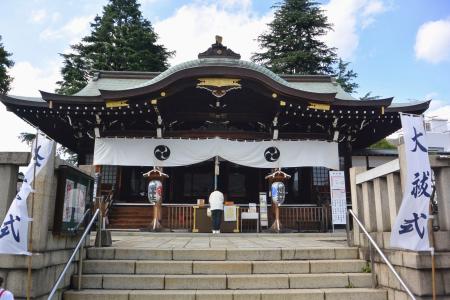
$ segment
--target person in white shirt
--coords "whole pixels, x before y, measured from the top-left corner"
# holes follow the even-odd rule
[[[216,190],[210,194],[209,199],[212,221],[212,233],[220,233],[220,227],[222,218],[224,199],[224,195],[220,191]]]
[[[9,291],[6,290],[2,288],[4,280],[1,276],[0,278],[0,300],[14,300],[14,298],[13,294]]]

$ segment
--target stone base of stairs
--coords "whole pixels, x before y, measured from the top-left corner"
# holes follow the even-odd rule
[[[332,289],[274,289],[252,290],[153,290],[97,290],[93,289],[78,291],[67,291],[64,295],[64,299],[69,300],[83,300],[87,299],[106,300],[205,300],[362,300],[387,300],[387,292],[383,290],[363,288],[334,288]]]

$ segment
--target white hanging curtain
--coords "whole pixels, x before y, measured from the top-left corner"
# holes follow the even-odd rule
[[[338,145],[336,142],[316,141],[235,141],[218,138],[194,140],[182,139],[141,139],[119,138],[97,138],[95,142],[94,157],[94,165],[146,166],[173,167],[195,164],[219,156],[228,161],[245,166],[259,168],[280,168],[309,166],[326,167],[335,170],[339,169]]]

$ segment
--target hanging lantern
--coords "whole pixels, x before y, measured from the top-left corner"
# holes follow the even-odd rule
[[[272,201],[278,205],[282,205],[284,203],[285,199],[285,186],[283,182],[282,182],[277,181],[272,183],[271,187]]]
[[[159,180],[151,180],[148,185],[148,199],[150,203],[158,203],[162,201],[162,188],[163,190],[162,182]]]

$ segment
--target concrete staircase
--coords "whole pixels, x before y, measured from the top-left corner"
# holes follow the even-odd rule
[[[366,262],[359,259],[357,248],[266,249],[162,249],[90,248],[87,252],[87,259],[84,264],[82,281],[83,291],[69,290],[64,293],[64,300],[98,299],[119,300],[160,299],[195,300],[241,300],[289,299],[327,300],[342,299],[387,300],[387,291],[371,288],[371,274],[361,272]],[[76,274],[72,279],[72,285],[75,289],[78,280]]]

